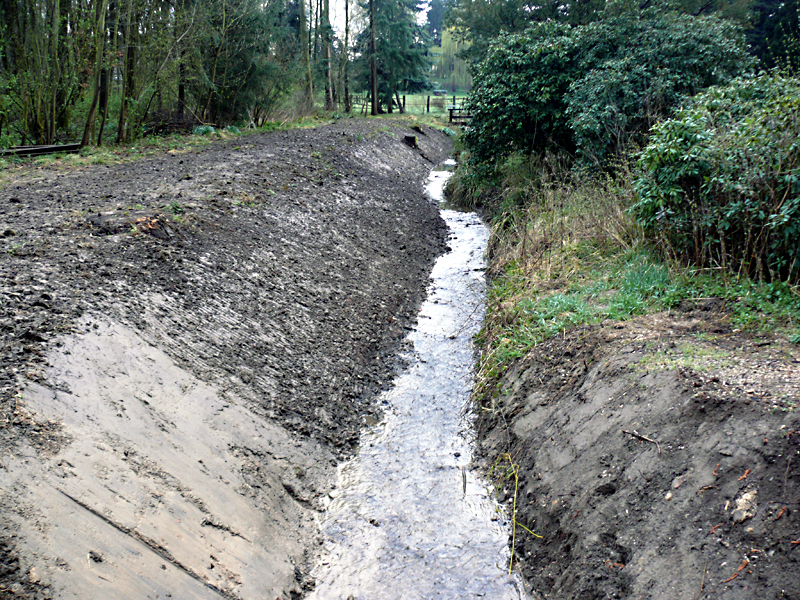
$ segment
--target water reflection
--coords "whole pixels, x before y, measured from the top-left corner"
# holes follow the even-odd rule
[[[445,599],[485,597],[495,600],[524,598],[515,577],[508,577],[508,531],[505,517],[488,495],[487,484],[468,468],[471,458],[469,427],[461,415],[469,396],[473,358],[472,336],[478,331],[483,312],[483,255],[489,231],[475,214],[442,209],[442,215],[450,227],[449,252],[437,261],[432,274],[433,283],[421,311],[417,328],[409,335],[414,350],[407,356],[409,367],[395,380],[393,389],[385,394],[386,418],[363,434],[358,456],[341,467],[339,491],[323,518],[323,531],[327,539],[324,563],[315,570],[317,589],[308,597],[317,600]],[[431,174],[428,189],[432,198],[439,200],[449,172],[439,169]]]

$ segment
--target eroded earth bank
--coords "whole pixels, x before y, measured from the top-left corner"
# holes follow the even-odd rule
[[[352,452],[363,424],[378,413],[373,400],[395,369],[392,360],[423,297],[433,259],[444,251],[445,230],[436,207],[425,199],[421,188],[431,167],[445,158],[451,143],[442,133],[426,128],[416,132],[388,122],[349,121],[313,129],[255,135],[130,163],[64,168],[20,168],[0,192],[0,326],[2,333],[0,436],[0,594],[32,598],[294,598],[303,595],[318,533],[314,517],[334,482],[338,459]]]
[[[479,451],[490,464],[517,465],[520,474],[517,488],[517,521],[542,537],[536,538],[518,526],[515,550],[525,580],[543,597],[561,600],[661,600],[684,599],[767,600],[800,599],[800,350],[783,336],[746,334],[729,323],[729,307],[720,299],[688,301],[673,311],[578,328],[539,344],[502,377],[492,398],[483,404],[478,421]],[[508,479],[503,493],[511,510],[515,480]]]

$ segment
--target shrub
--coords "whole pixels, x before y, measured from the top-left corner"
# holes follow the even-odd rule
[[[642,143],[652,123],[671,114],[684,98],[713,85],[725,83],[751,68],[752,60],[747,54],[740,31],[730,23],[716,18],[645,12],[643,16],[620,16],[577,27],[555,22],[536,23],[522,34],[505,35],[493,44],[488,57],[476,67],[475,86],[470,98],[473,119],[464,139],[476,162],[492,162],[516,151],[540,153],[560,149],[576,153],[583,162],[604,166],[632,143]]]
[[[642,172],[635,183],[638,199],[632,210],[640,224],[676,258],[702,267],[717,266],[766,280],[800,281],[800,80],[765,73],[757,78],[740,78],[727,87],[713,88],[696,97],[673,118],[655,127],[650,141],[638,161]]]

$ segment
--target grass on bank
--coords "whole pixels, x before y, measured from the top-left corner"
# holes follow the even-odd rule
[[[477,397],[497,390],[493,384],[516,360],[525,356],[535,345],[566,330],[583,325],[626,320],[638,315],[678,307],[683,301],[718,298],[725,300],[724,310],[732,326],[752,333],[777,332],[800,344],[800,290],[784,282],[761,283],[715,269],[698,270],[666,261],[626,211],[633,201],[632,173],[622,166],[613,177],[576,174],[551,157],[544,160],[515,156],[505,164],[497,187],[477,186],[473,174],[461,165],[447,188],[452,201],[463,206],[480,207],[491,219],[492,230],[489,246],[489,275],[491,283],[487,298],[487,316],[479,338],[483,350],[478,376]]]

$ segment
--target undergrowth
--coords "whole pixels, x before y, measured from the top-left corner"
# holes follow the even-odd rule
[[[669,260],[645,235],[628,211],[633,202],[633,173],[623,164],[611,176],[575,174],[552,157],[541,159],[515,156],[503,165],[492,185],[476,185],[481,178],[462,164],[448,187],[452,202],[483,209],[491,221],[492,231],[488,248],[490,289],[488,294],[486,320],[477,340],[482,346],[475,400],[481,404],[495,391],[498,378],[517,360],[524,357],[536,344],[570,329],[593,324],[626,320],[638,315],[675,308],[685,301],[719,298],[730,325],[751,332],[775,331],[786,335],[796,343],[800,343],[800,289],[785,282],[762,283],[719,269],[693,269]]]

